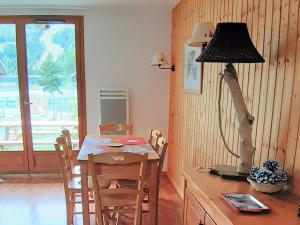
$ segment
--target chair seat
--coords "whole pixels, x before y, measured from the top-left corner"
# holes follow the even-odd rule
[[[73,190],[77,190],[77,188],[80,192],[81,190],[81,177],[75,177],[69,182],[68,187]],[[103,181],[101,184],[101,188],[108,188],[110,186],[111,182],[109,181]],[[94,188],[93,187],[92,177],[90,175],[88,178],[88,188],[90,189]]]

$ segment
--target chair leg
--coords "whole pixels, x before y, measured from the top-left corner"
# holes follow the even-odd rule
[[[66,205],[67,221],[67,225],[73,225],[73,217],[72,208],[71,210],[72,206],[71,204],[68,199],[67,201],[66,199]]]

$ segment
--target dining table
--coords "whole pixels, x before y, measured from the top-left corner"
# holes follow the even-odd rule
[[[90,212],[88,188],[88,176],[89,174],[88,157],[89,154],[102,154],[108,152],[132,152],[142,154],[148,154],[147,167],[146,178],[146,182],[149,189],[149,211],[147,215],[147,224],[152,225],[157,225],[158,199],[158,190],[157,186],[158,178],[158,169],[159,157],[151,145],[147,142],[145,138],[129,135],[87,135],[84,140],[80,149],[77,159],[80,165],[81,181],[82,206],[83,220],[83,225],[90,225]]]

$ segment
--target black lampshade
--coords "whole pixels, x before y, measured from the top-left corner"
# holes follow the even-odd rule
[[[245,23],[218,23],[214,34],[212,38],[208,45],[202,53],[196,60],[198,62],[213,62],[236,63],[257,63],[265,61],[256,49],[253,44],[251,40]]]

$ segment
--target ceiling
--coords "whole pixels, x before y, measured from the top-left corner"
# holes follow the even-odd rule
[[[173,7],[181,0],[24,0],[1,0],[0,3],[0,7],[78,7],[101,6],[107,6],[128,5],[167,5]]]

